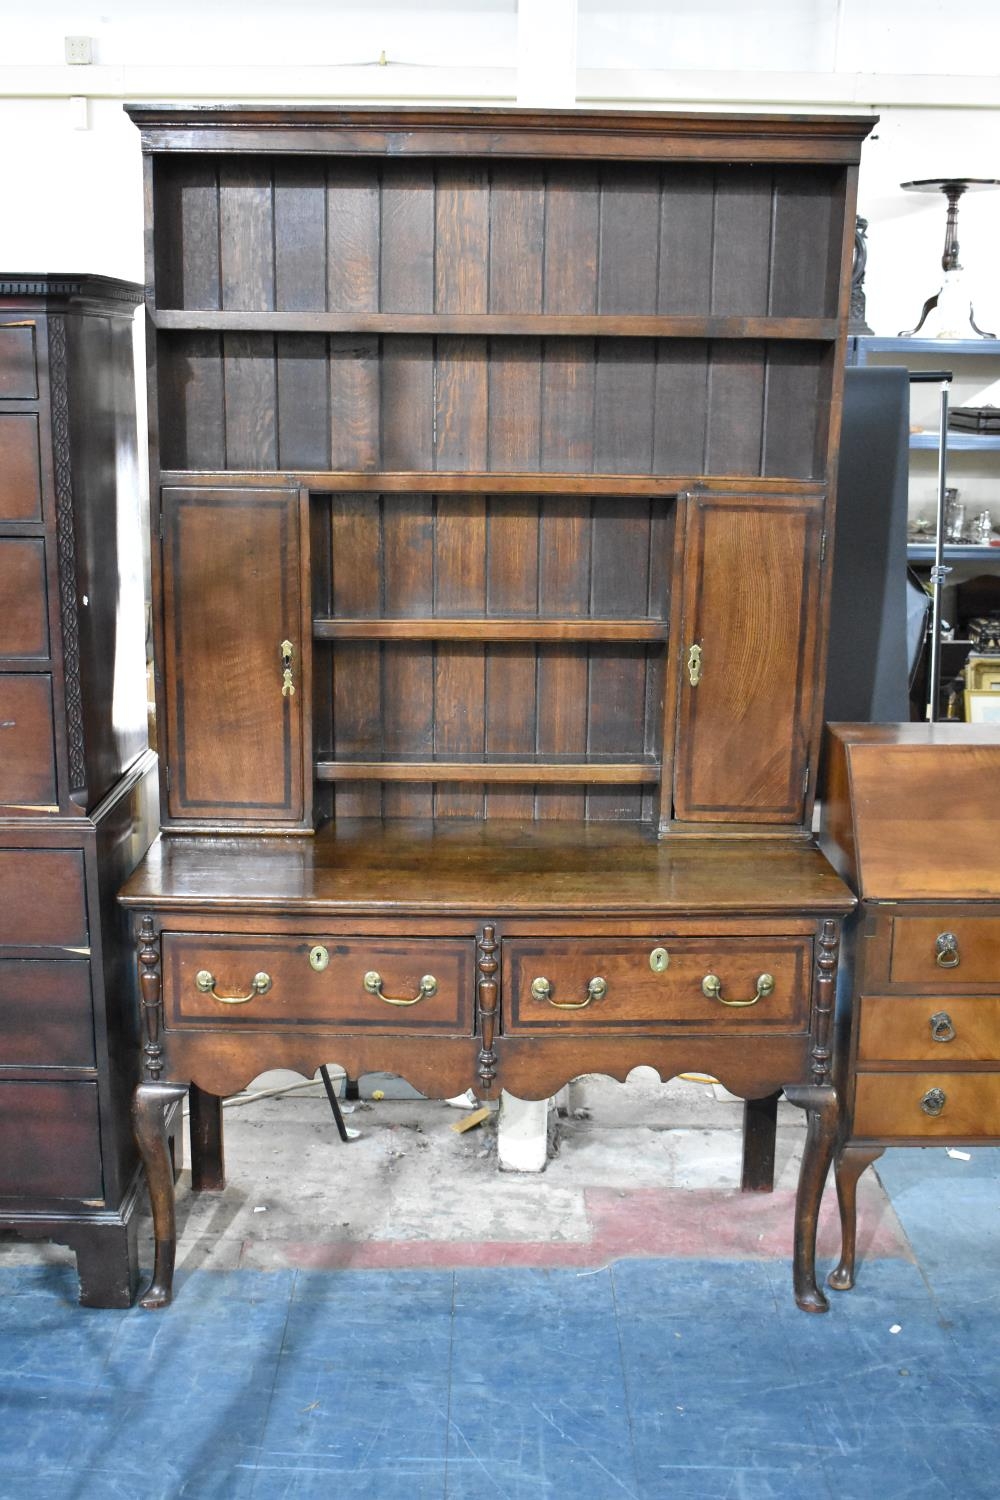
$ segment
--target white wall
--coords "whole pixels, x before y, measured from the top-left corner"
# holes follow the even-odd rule
[[[1000,7],[995,0],[964,0],[960,8],[941,0],[772,0],[765,13],[741,0],[573,0],[379,0],[350,5],[330,0],[213,0],[209,3],[107,0],[91,5],[37,0],[4,18],[0,79],[1,270],[89,270],[142,278],[140,166],[137,135],[120,108],[123,100],[299,100],[565,104],[624,107],[880,112],[882,121],[865,148],[859,208],[869,220],[868,313],[875,332],[893,334],[915,322],[922,300],[937,288],[944,221],[943,200],[902,193],[899,183],[915,177],[1000,175]],[[961,209],[962,246],[982,326],[1000,331],[1000,279],[995,274],[1000,237],[999,190],[965,198]],[[66,67],[62,39],[69,34],[94,38],[94,65]]]

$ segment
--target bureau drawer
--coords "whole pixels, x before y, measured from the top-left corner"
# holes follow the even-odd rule
[[[103,1196],[97,1084],[86,1082],[19,1082],[0,1082],[0,1196],[22,1196],[100,1200]]]
[[[74,849],[44,849],[0,848],[0,946],[41,946],[87,949],[89,943],[84,878],[84,857],[82,851]]]
[[[25,322],[0,324],[0,399],[36,399],[38,395],[38,385],[35,340],[35,324]]]
[[[38,419],[33,413],[0,412],[0,521],[36,521],[42,518],[42,500]]]
[[[968,1061],[1000,1061],[1000,996],[964,997],[898,997],[866,996],[862,999],[858,1047],[858,1062],[901,1061],[930,1061],[936,1065]]]
[[[0,674],[0,806],[48,810],[54,809],[57,803],[52,691],[52,680],[47,674]]]
[[[954,1073],[929,1071],[916,1073],[858,1073],[857,1079],[852,1137],[874,1138],[945,1137],[960,1140],[988,1139],[1000,1135],[1000,1073]],[[928,1114],[928,1108],[936,1110],[940,1104],[939,1112]]]
[[[2,538],[0,542],[0,656],[45,659],[49,650],[45,569],[45,544],[41,538]]]
[[[163,976],[167,1025],[174,1027],[327,1025],[338,1029],[472,1034],[474,1024],[475,944],[470,940],[339,938],[248,935],[220,937],[172,932],[163,936]]]
[[[970,985],[993,984],[1000,990],[1000,916],[977,917],[949,916],[945,913],[934,917],[893,917],[890,965],[890,981],[895,984],[946,986],[959,990]]]
[[[810,939],[761,937],[654,939],[514,939],[503,942],[504,1032],[511,1035],[570,1027],[590,1031],[686,1026],[707,1029],[739,1027],[788,1031],[805,1029],[809,1020]],[[766,974],[774,980],[773,989],[749,1005],[724,1002],[749,1001],[761,988],[757,981]],[[721,982],[721,999],[707,995],[702,983],[713,976]]]
[[[0,960],[0,1066],[94,1067],[95,1057],[89,962],[82,960]]]

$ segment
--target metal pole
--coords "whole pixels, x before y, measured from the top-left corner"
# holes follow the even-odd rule
[[[947,441],[949,393],[947,380],[942,380],[940,391],[940,406],[938,460],[938,487],[934,561],[931,571],[932,597],[932,612],[931,616],[927,718],[930,723],[938,720],[941,668],[941,644],[940,640],[942,591],[947,575],[952,570],[943,564],[943,551],[945,516],[945,496],[947,477]]]

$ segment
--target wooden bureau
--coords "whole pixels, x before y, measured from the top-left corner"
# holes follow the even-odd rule
[[[837,1127],[829,1038],[840,923],[854,902],[809,835],[818,758],[834,489],[857,163],[870,121],[531,111],[136,107],[146,179],[154,625],[162,757],[161,839],[123,890],[138,945],[147,1066],[134,1108],[156,1216],[157,1260],[147,1306],[170,1299],[174,1204],[161,1123],[163,1106],[193,1083],[204,1178],[221,1181],[219,1096],[279,1062],[310,1074],[325,1060],[400,1073],[429,1093],[545,1097],[581,1071],[705,1068],[745,1098],[764,1135],[779,1087],[810,1119],[797,1216],[794,1289],[803,1308],[823,1309],[813,1267],[815,1214]]]
[[[829,732],[828,784],[822,814],[822,845],[862,901],[850,927],[840,1032],[838,1088],[843,1102],[842,1135],[835,1160],[843,1235],[841,1262],[828,1278],[830,1286],[845,1290],[853,1286],[856,1254],[856,1184],[861,1174],[889,1145],[982,1144],[1000,1141],[1000,727],[942,723],[930,725],[831,725]]]
[[[155,833],[155,760],[147,750],[143,557],[131,326],[141,287],[96,276],[0,276],[0,1230],[67,1243],[77,1252],[82,1303],[128,1307],[138,1280],[134,1219],[141,1179],[128,1106],[140,1070],[134,968],[116,893]]]

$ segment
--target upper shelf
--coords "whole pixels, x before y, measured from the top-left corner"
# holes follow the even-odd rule
[[[911,354],[953,356],[962,357],[984,355],[1000,356],[1000,339],[990,338],[979,338],[964,340],[930,339],[896,337],[858,336],[857,348],[865,353],[899,353],[902,359]]]
[[[332,333],[539,337],[543,336],[753,340],[781,340],[834,341],[839,329],[835,319],[813,318],[710,316],[703,317],[617,314],[445,313],[409,314],[369,312],[183,311],[151,308],[150,319],[158,330],[285,333]]]
[[[1000,434],[982,434],[949,430],[947,434],[947,447],[949,451],[979,451],[1000,450]],[[939,433],[930,431],[910,433],[909,445],[912,450],[937,450],[939,446]]]

